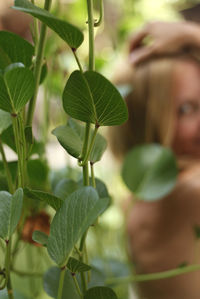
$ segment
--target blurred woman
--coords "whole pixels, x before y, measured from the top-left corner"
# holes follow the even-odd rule
[[[136,273],[141,274],[160,272],[176,268],[184,263],[189,264],[199,263],[200,252],[196,251],[197,240],[194,229],[200,225],[200,121],[200,61],[192,54],[179,53],[175,55],[151,58],[140,63],[134,70],[130,70],[126,80],[133,88],[126,98],[129,111],[129,121],[121,127],[112,128],[111,141],[113,151],[118,158],[122,158],[133,146],[146,143],[159,143],[172,149],[176,155],[179,168],[179,174],[177,184],[172,193],[159,201],[149,203],[138,200],[131,204],[127,210],[127,227],[129,254]],[[137,284],[139,299],[200,299],[200,270],[171,278],[146,282]]]

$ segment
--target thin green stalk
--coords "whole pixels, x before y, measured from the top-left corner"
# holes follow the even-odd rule
[[[88,167],[88,163],[86,163],[83,167],[83,185],[85,186],[89,186],[89,174]]]
[[[98,21],[95,22],[94,25],[96,27],[100,26],[103,20],[104,16],[104,11],[103,0],[100,0],[100,12]]]
[[[91,173],[92,185],[95,189],[96,188],[96,184],[94,172],[94,163],[90,162],[90,169]]]
[[[24,129],[24,125],[23,120],[20,114],[19,113],[18,119],[17,117],[19,131],[20,141],[21,152],[22,168],[22,177],[23,185],[20,187],[24,187],[25,185],[27,173],[27,164],[26,166],[27,161],[26,157],[27,157],[26,145],[26,141]]]
[[[73,48],[72,51],[78,66],[80,71],[82,72],[80,73],[83,73],[83,69],[80,62],[78,57],[76,53],[76,49]]]
[[[62,299],[63,287],[65,274],[66,268],[66,266],[65,266],[61,268],[60,278],[59,281],[59,285],[58,290],[57,299]]]
[[[81,299],[82,297],[83,299],[83,296],[80,289],[78,282],[75,275],[72,275],[73,280],[78,293]]]
[[[14,299],[12,285],[10,275],[11,258],[11,237],[10,240],[6,241],[6,255],[5,262],[6,278],[7,291],[8,297],[10,299]]]
[[[22,176],[23,168],[21,158],[21,152],[20,141],[19,130],[18,126],[17,115],[16,115],[12,117],[13,124],[13,128],[14,134],[15,142],[18,158],[18,187],[21,187],[23,184]]]
[[[0,150],[1,154],[4,167],[6,175],[9,191],[12,195],[14,192],[14,188],[11,174],[9,169],[8,164],[4,150],[1,140],[0,138]]]
[[[132,275],[132,276],[117,278],[111,278],[106,281],[106,284],[124,284],[134,282],[140,282],[156,280],[169,278],[173,277],[187,273],[195,271],[200,270],[200,266],[199,264],[197,265],[192,265],[184,267],[174,269],[166,271],[156,273],[146,274]]]
[[[35,82],[35,89],[33,97],[30,102],[29,104],[27,118],[26,123],[27,121],[27,125],[32,125],[33,118],[36,102],[39,86],[40,78],[41,74],[42,66],[43,61],[45,44],[46,38],[47,28],[46,24],[42,23],[39,41],[37,51],[35,66],[34,70]],[[51,0],[45,0],[45,2],[44,9],[48,11],[50,10],[51,2]]]
[[[93,9],[93,0],[87,0],[88,19],[88,23],[89,37],[89,70],[91,71],[95,70],[95,63],[94,46],[94,26]]]
[[[89,148],[85,157],[84,158],[83,162],[82,163],[83,165],[88,162],[89,157],[93,148],[94,144],[98,129],[98,127],[96,126],[93,134],[92,137],[89,147]]]

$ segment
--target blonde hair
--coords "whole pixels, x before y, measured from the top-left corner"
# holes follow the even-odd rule
[[[184,55],[156,58],[152,59],[141,64],[133,70],[128,75],[127,83],[132,86],[132,90],[125,98],[128,108],[129,114],[129,118],[127,122],[121,126],[113,127],[109,130],[109,142],[112,150],[115,156],[120,159],[135,145],[147,143],[159,143],[165,146],[171,146],[173,136],[173,132],[175,115],[174,110],[173,87],[173,72],[176,61],[188,59],[197,62],[197,59],[189,55]],[[119,77],[117,80],[117,84],[121,83]],[[124,84],[124,77],[122,81]]]

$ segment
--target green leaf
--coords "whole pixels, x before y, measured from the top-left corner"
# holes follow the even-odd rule
[[[34,231],[32,236],[32,240],[44,246],[47,246],[48,239],[48,235],[43,232],[39,231],[35,230],[37,231]]]
[[[4,131],[3,132],[1,135],[1,138],[2,142],[9,146],[12,150],[16,152],[15,139],[13,130],[13,126],[12,125],[10,126]]]
[[[19,64],[14,64],[7,67],[4,73],[4,75],[0,75],[0,109],[13,113],[18,113],[26,104],[31,98],[34,92],[35,83],[34,78],[32,72],[28,69]]]
[[[0,69],[3,69],[9,65],[16,62],[20,62],[24,64],[25,66],[29,67],[32,63],[32,57],[34,54],[34,47],[28,42],[19,36],[13,33],[4,31],[0,31]]]
[[[108,199],[99,199],[98,195],[95,189],[91,187],[84,187],[79,189],[70,195],[68,197],[64,202],[61,208],[57,212],[53,220],[51,225],[47,248],[50,256],[57,264],[62,266],[66,262],[69,255],[74,246],[88,228],[89,226],[93,224],[99,215],[104,211],[108,204]]]
[[[176,181],[177,172],[176,161],[174,156],[171,150],[155,144],[145,145],[136,147],[126,155],[122,170],[122,177],[125,183],[130,190],[139,198],[146,201],[153,201],[161,198],[165,196],[174,188]]]
[[[96,185],[96,189],[98,193],[99,197],[99,198],[103,198],[108,197],[110,196],[108,192],[108,190],[104,182],[99,179],[100,178],[95,178]],[[82,179],[78,181],[78,185],[79,187],[83,187],[83,179]],[[90,180],[90,186],[92,182],[92,181],[91,177]]]
[[[60,269],[57,267],[52,267],[45,273],[44,278],[44,289],[47,294],[51,297],[53,298],[57,298],[59,282],[60,274]],[[63,290],[62,299],[80,299],[79,295],[78,294],[72,277],[70,272],[67,270],[65,273],[64,283],[63,286]]]
[[[70,119],[67,124],[66,126],[62,126],[58,127],[52,131],[53,135],[55,135],[57,138],[59,142],[70,155],[76,158],[78,158],[81,154],[82,149],[84,140],[84,130],[85,130],[84,126],[78,123],[77,121]],[[106,139],[101,135],[98,133],[96,137],[94,145],[92,151],[88,160],[94,163],[100,160],[103,154],[106,149],[107,145]],[[90,135],[90,140],[94,131],[92,128]]]
[[[127,108],[123,99],[117,89],[104,77],[100,74],[92,71],[88,71],[83,74],[79,71],[74,71],[69,78],[66,84],[63,94],[63,105],[65,112],[69,114],[73,118],[86,122],[97,124],[101,126],[106,126],[119,125],[127,120],[128,116]]]
[[[67,179],[65,178],[63,179],[57,183],[56,187],[54,192],[56,196],[64,200],[68,197],[67,196],[74,192],[78,187],[76,182],[70,179]]]
[[[23,200],[23,191],[20,187],[13,195],[5,191],[0,191],[0,220],[1,218],[0,225],[0,237],[4,239],[4,240],[8,240],[11,236],[16,228],[16,227],[18,223],[21,215]]]
[[[13,8],[32,15],[33,16],[37,18],[44,23],[54,31],[72,48],[78,48],[82,43],[84,38],[82,33],[79,29],[67,22],[59,19],[54,16],[45,10],[38,7],[26,0],[15,0],[15,5]]]
[[[24,194],[28,197],[34,200],[38,200],[44,202],[52,207],[53,209],[58,210],[61,206],[63,204],[63,200],[49,193],[37,190],[32,190],[26,187],[25,189],[24,187]]]
[[[28,175],[30,182],[30,187],[33,189],[43,189],[44,191],[44,187],[47,182],[48,176],[48,170],[49,172],[48,166],[46,161],[39,159],[32,159],[34,160],[29,160],[27,164]]]
[[[56,128],[52,131],[52,134],[56,136],[59,142],[66,150],[69,154],[76,158],[78,158],[81,152],[82,148],[82,141],[81,139],[75,131],[68,126],[67,125],[65,126],[60,126]]]
[[[12,123],[11,115],[9,113],[2,110],[0,110],[0,134],[2,134],[2,132],[8,128]]]
[[[113,290],[107,287],[102,286],[98,286],[93,288],[92,288],[87,291],[84,296],[84,299],[113,299],[117,299],[117,296]]]
[[[72,257],[70,257],[67,263],[67,267],[72,273],[81,272],[85,272],[90,270],[91,268],[90,266]]]

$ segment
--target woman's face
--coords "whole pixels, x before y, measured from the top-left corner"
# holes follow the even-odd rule
[[[175,100],[175,130],[173,142],[172,147],[176,154],[180,156],[192,156],[200,159],[200,65],[192,61],[178,61],[174,70],[173,91],[173,96]]]

